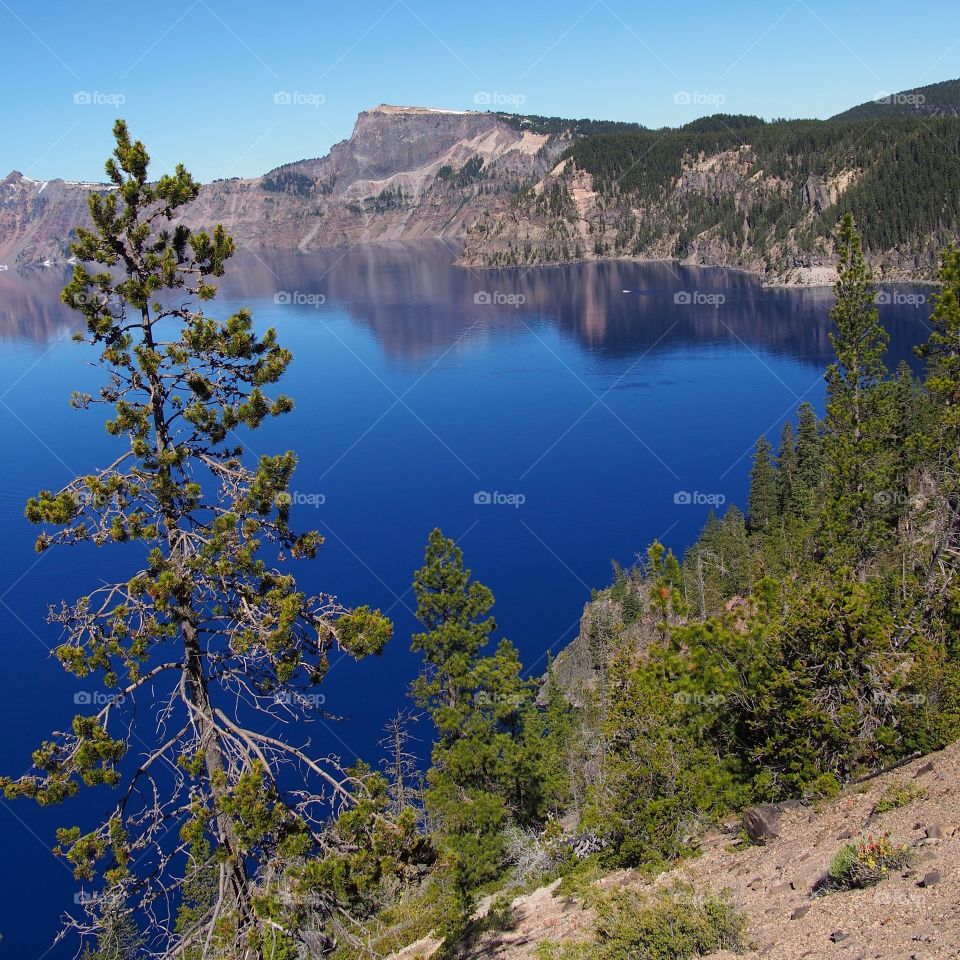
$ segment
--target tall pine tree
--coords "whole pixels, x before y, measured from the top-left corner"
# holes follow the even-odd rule
[[[523,731],[533,700],[533,685],[521,677],[522,669],[516,647],[503,638],[491,654],[483,654],[496,625],[490,614],[494,600],[490,589],[471,579],[471,571],[464,569],[462,551],[437,529],[429,537],[423,567],[416,573],[414,583],[418,618],[426,629],[413,638],[412,650],[423,654],[424,670],[411,689],[415,702],[430,713],[437,730],[425,795],[426,808],[438,835],[438,845],[452,873],[462,909],[467,910],[473,889],[497,876],[503,857],[503,829],[512,820],[524,825],[536,819],[544,798],[537,762],[525,748]]]
[[[778,514],[778,496],[776,472],[772,459],[772,447],[763,434],[757,441],[750,477],[750,490],[748,502],[748,523],[751,530],[766,531],[770,529]]]
[[[826,468],[829,496],[825,527],[825,554],[833,564],[850,566],[861,579],[865,576],[865,565],[873,549],[881,541],[887,526],[888,505],[892,497],[890,463],[893,455],[886,440],[891,424],[881,391],[876,389],[888,373],[883,359],[890,339],[878,316],[873,280],[851,214],[846,214],[837,234],[838,280],[835,288],[836,302],[830,314],[833,325],[830,338],[837,359],[827,367]]]

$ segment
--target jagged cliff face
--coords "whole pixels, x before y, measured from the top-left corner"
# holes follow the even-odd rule
[[[69,239],[71,232],[77,224],[87,222],[87,197],[94,185],[67,182],[62,180],[35,181],[15,171],[0,183],[0,266],[12,267],[19,263],[39,263],[60,261],[69,257]]]
[[[515,129],[492,114],[381,106],[360,114],[351,138],[334,146],[326,157],[286,165],[259,178],[218,181],[205,186],[183,219],[193,227],[208,227],[221,222],[241,247],[310,248],[384,240],[462,237],[481,214],[501,209],[517,186],[541,177],[570,141]],[[13,172],[0,186],[0,265],[25,265],[67,259],[72,228],[87,221],[85,200],[90,191],[107,187],[61,181],[37,182]]]

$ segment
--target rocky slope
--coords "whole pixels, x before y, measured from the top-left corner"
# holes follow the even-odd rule
[[[899,164],[899,154],[914,150],[917,130],[885,131],[873,158],[858,140],[876,136],[858,125],[836,124],[834,130],[846,130],[847,144],[839,134],[827,159],[801,126],[759,125],[751,129],[725,131],[727,139],[679,131],[631,138],[598,137],[586,146],[578,144],[548,173],[517,198],[510,211],[490,211],[470,228],[463,262],[475,266],[507,266],[608,258],[673,259],[692,265],[737,267],[763,276],[768,283],[779,285],[829,285],[835,281],[832,230],[841,210],[850,209],[863,224],[891,216],[890,210],[935,200],[960,171],[960,159],[955,150],[960,120],[944,120],[937,132],[950,147],[932,149],[920,162],[926,181],[915,179],[910,196],[893,198],[889,184]],[[888,281],[926,280],[935,275],[940,247],[956,235],[958,220],[948,198],[943,210],[929,219],[930,227],[908,213],[889,232],[893,238],[866,243],[868,258],[878,275]],[[943,178],[934,164],[945,163],[951,171]],[[825,124],[816,124],[812,135],[823,138]]]
[[[774,813],[776,836],[759,846],[732,848],[742,823],[736,819],[704,837],[698,858],[685,861],[651,881],[631,872],[617,872],[596,882],[607,891],[623,886],[645,893],[680,882],[692,885],[698,892],[727,890],[747,921],[745,960],[944,960],[960,955],[960,743],[949,748],[848,789],[841,797],[821,807],[790,805]],[[463,960],[535,960],[545,944],[589,942],[596,918],[575,899],[560,896],[554,884],[513,900],[509,929],[488,932],[453,954]],[[911,863],[868,889],[817,895],[813,891],[837,850],[851,838],[886,833],[911,847]],[[879,814],[875,809],[890,785],[912,787],[918,796],[900,807]],[[419,960],[432,956],[440,945],[430,937],[403,950],[393,960]],[[732,960],[734,953],[714,953],[715,960]]]
[[[372,241],[463,236],[481,212],[497,208],[518,185],[541,176],[570,142],[567,134],[541,134],[517,127],[490,113],[457,112],[383,105],[360,114],[351,137],[335,145],[326,157],[285,165],[259,178],[218,181],[204,186],[184,218],[192,226],[205,228],[221,222],[241,246],[308,249],[321,246],[342,246]],[[72,227],[86,221],[85,197],[92,190],[105,190],[105,186],[54,180],[37,182],[14,172],[0,183],[0,263],[8,266],[37,264],[67,258]]]

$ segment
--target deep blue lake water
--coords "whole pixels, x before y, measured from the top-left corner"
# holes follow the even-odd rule
[[[707,515],[709,498],[744,504],[752,445],[763,432],[775,445],[782,425],[804,399],[822,408],[824,368],[829,359],[829,292],[768,290],[746,275],[728,271],[611,262],[529,270],[477,272],[451,266],[457,250],[440,244],[309,254],[239,254],[232,262],[216,310],[250,304],[260,324],[275,326],[296,357],[283,388],[296,400],[296,411],[249,437],[252,452],[298,451],[294,519],[327,537],[319,558],[297,570],[304,588],[388,610],[396,625],[395,639],[382,658],[358,664],[335,662],[326,685],[327,709],[342,721],[313,724],[308,732],[279,728],[273,734],[312,739],[312,750],[375,761],[382,725],[401,705],[418,666],[408,647],[414,629],[411,577],[434,525],[458,540],[475,575],[494,590],[500,629],[519,646],[528,670],[542,672],[546,656],[573,639],[589,590],[610,583],[612,558],[627,566],[656,537],[679,551],[692,542]],[[25,498],[106,462],[113,448],[101,425],[104,410],[72,411],[70,393],[96,383],[86,348],[69,340],[70,317],[57,300],[63,274],[0,272],[0,437],[8,466],[0,477],[0,636],[5,647],[0,682],[0,770],[16,775],[28,766],[30,752],[49,731],[69,724],[78,688],[47,655],[59,634],[44,622],[47,605],[131,572],[132,556],[92,550],[33,552],[34,531],[22,517]],[[79,887],[50,853],[55,825],[85,821],[112,803],[108,793],[54,812],[0,800],[0,954],[34,960],[50,948],[60,913],[72,907]],[[888,365],[912,360],[912,346],[927,339],[928,288],[897,288],[880,308],[892,336]]]

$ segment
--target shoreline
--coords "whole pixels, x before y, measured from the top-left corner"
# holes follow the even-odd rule
[[[471,262],[459,257],[452,264],[463,269],[488,271],[505,270],[520,270],[527,271],[540,268],[552,268],[578,264],[613,262],[642,264],[660,264],[665,263],[700,269],[715,269],[740,273],[756,278],[765,289],[808,289],[815,290],[832,289],[836,281],[836,270],[832,267],[794,268],[789,272],[808,270],[828,271],[832,276],[817,280],[803,280],[781,279],[785,274],[776,274],[769,278],[758,270],[739,265],[716,263],[695,263],[672,257],[641,257],[626,255],[622,256],[584,257],[567,260],[545,261],[529,264],[503,265],[488,265]],[[933,278],[911,276],[897,279],[873,278],[876,286],[908,285],[939,287],[941,282]]]

